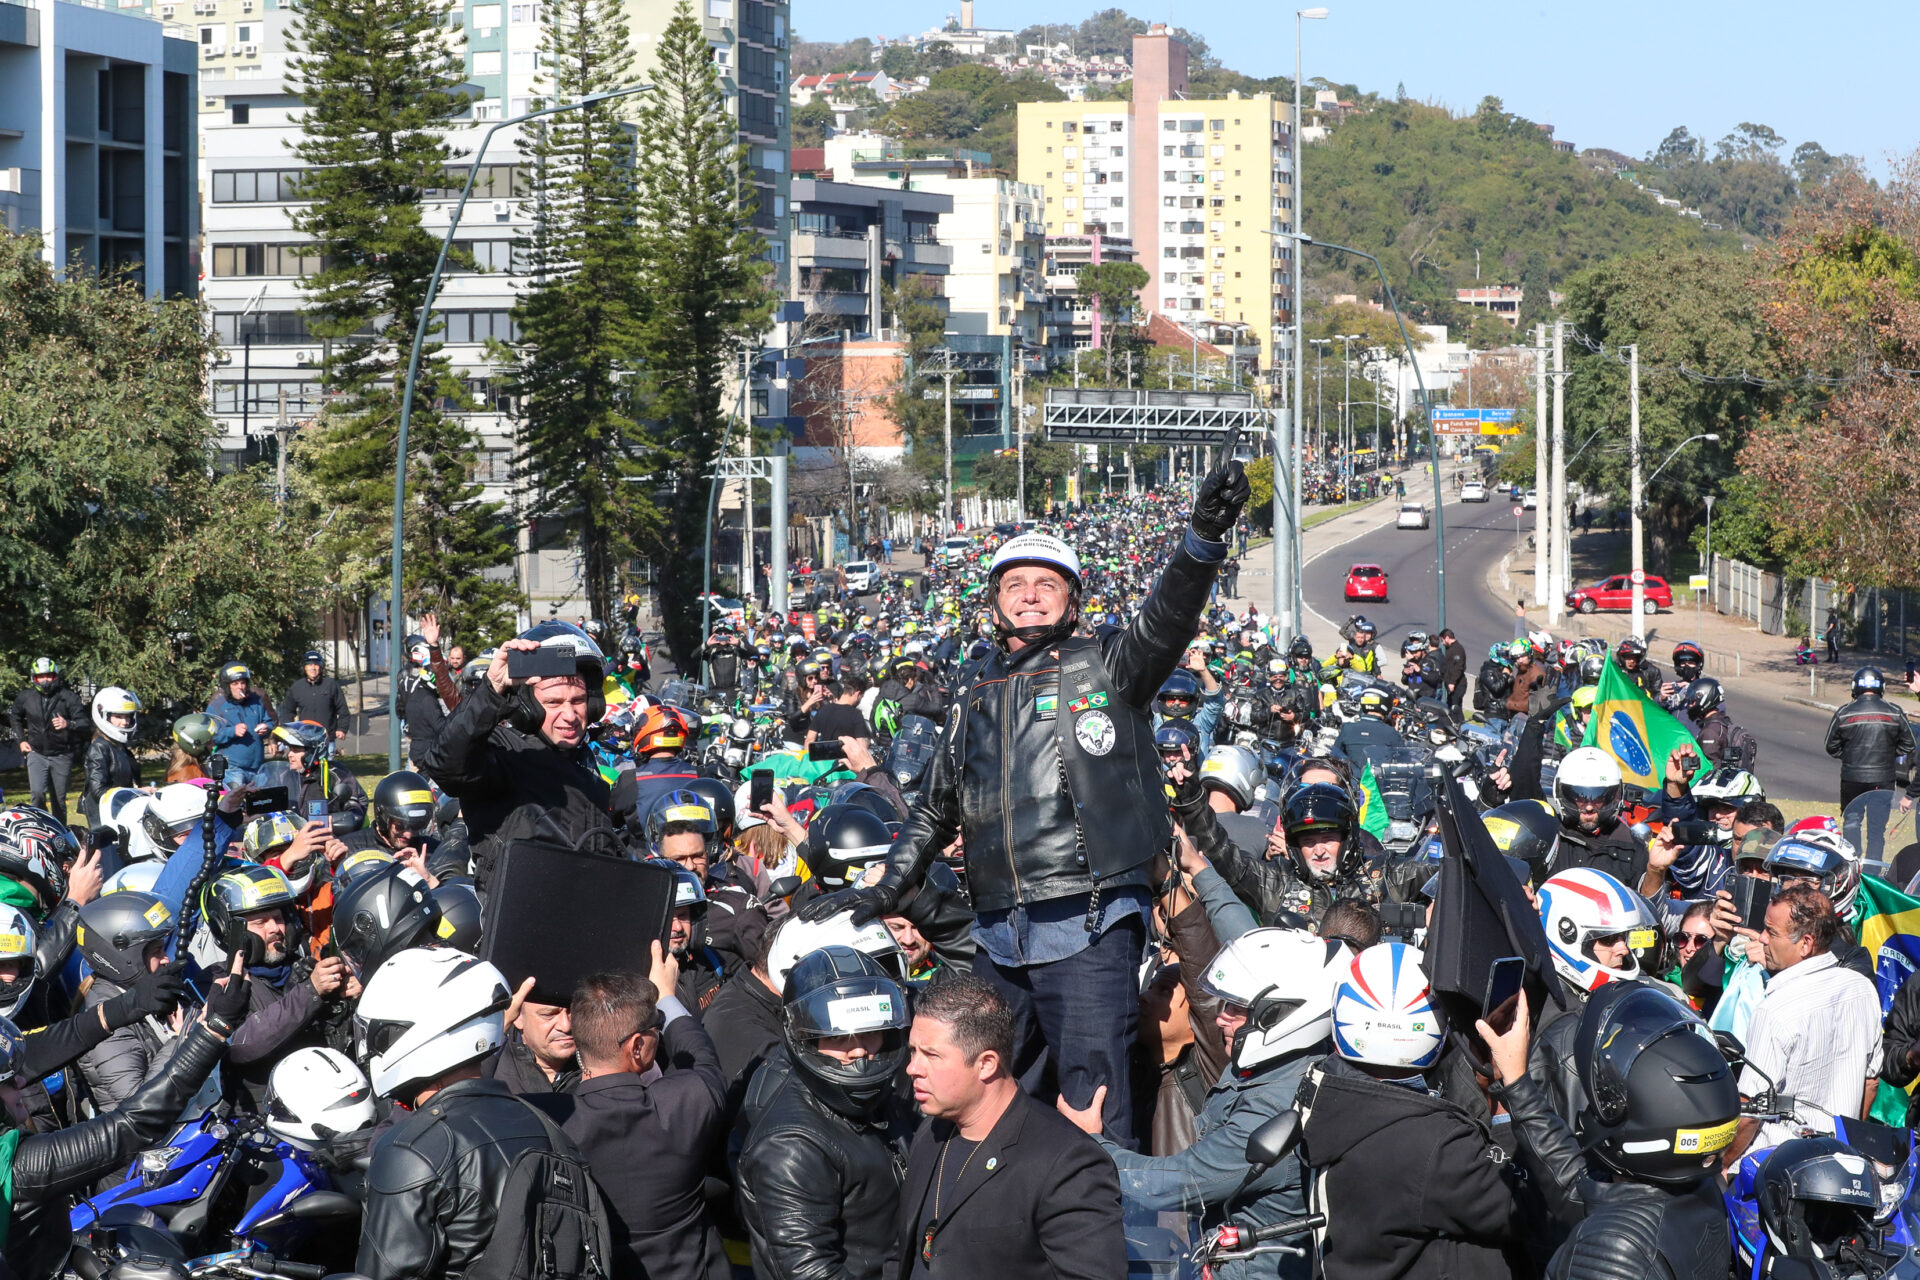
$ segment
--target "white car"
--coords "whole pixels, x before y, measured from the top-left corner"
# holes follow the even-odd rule
[[[963,536],[951,536],[942,543],[942,554],[945,562],[949,565],[962,563],[973,546],[971,538]]]
[[[1467,482],[1462,487],[1460,501],[1465,502],[1484,503],[1489,500],[1488,492],[1484,484],[1480,482]]]
[[[1430,527],[1430,518],[1424,506],[1418,503],[1404,503],[1400,508],[1396,521],[1396,529],[1426,529]]]
[[[1528,510],[1537,509],[1538,503],[1538,494],[1536,489],[1527,489],[1524,494],[1521,501],[1522,508]]]
[[[873,561],[855,561],[847,563],[844,567],[848,590],[856,594],[868,594],[877,589],[881,578],[880,567]]]

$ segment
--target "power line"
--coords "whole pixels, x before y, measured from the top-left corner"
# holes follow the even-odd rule
[[[1653,367],[1642,362],[1642,376],[1658,373],[1672,374],[1700,385],[1769,388],[1813,387],[1824,388],[1839,388],[1876,380],[1885,380],[1920,383],[1920,369],[1898,368],[1884,363],[1855,374],[1839,375],[1804,373],[1785,378],[1768,378],[1743,370],[1734,374],[1711,374],[1690,368],[1683,363]],[[1569,325],[1567,333],[1589,352],[1624,367],[1630,362],[1624,352],[1590,339]]]

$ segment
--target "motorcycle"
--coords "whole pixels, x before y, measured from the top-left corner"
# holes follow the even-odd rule
[[[1157,1280],[1212,1280],[1224,1264],[1276,1253],[1302,1257],[1306,1246],[1281,1243],[1287,1237],[1304,1235],[1325,1226],[1321,1215],[1256,1226],[1232,1221],[1233,1204],[1251,1183],[1286,1156],[1299,1141],[1300,1115],[1291,1109],[1271,1118],[1249,1135],[1245,1151],[1247,1170],[1238,1188],[1221,1204],[1217,1223],[1209,1228],[1202,1225],[1209,1214],[1193,1184],[1163,1171],[1133,1170],[1122,1174],[1122,1204],[1129,1277],[1153,1277]]]

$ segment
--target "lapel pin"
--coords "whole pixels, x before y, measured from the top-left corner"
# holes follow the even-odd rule
[[[994,1171],[997,1167],[997,1157],[990,1157],[986,1164],[986,1168],[988,1172]]]

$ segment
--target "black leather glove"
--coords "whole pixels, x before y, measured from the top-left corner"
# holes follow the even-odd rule
[[[175,962],[143,977],[127,990],[103,1002],[101,1007],[106,1024],[110,1030],[117,1030],[134,1024],[147,1017],[164,1018],[186,998],[186,987],[182,962]]]
[[[1192,529],[1202,537],[1211,541],[1221,541],[1231,531],[1250,496],[1250,485],[1245,475],[1243,463],[1236,459],[1231,459],[1218,466],[1204,478],[1194,502],[1191,520]]]
[[[851,911],[852,923],[857,926],[885,915],[894,913],[900,898],[898,886],[884,880],[876,885],[845,889],[818,897],[800,909],[800,919],[810,923],[817,923],[844,911]]]
[[[221,1037],[228,1037],[246,1018],[251,1003],[251,985],[244,971],[237,975],[228,975],[223,984],[214,986],[209,993],[206,1004],[207,1026]]]

